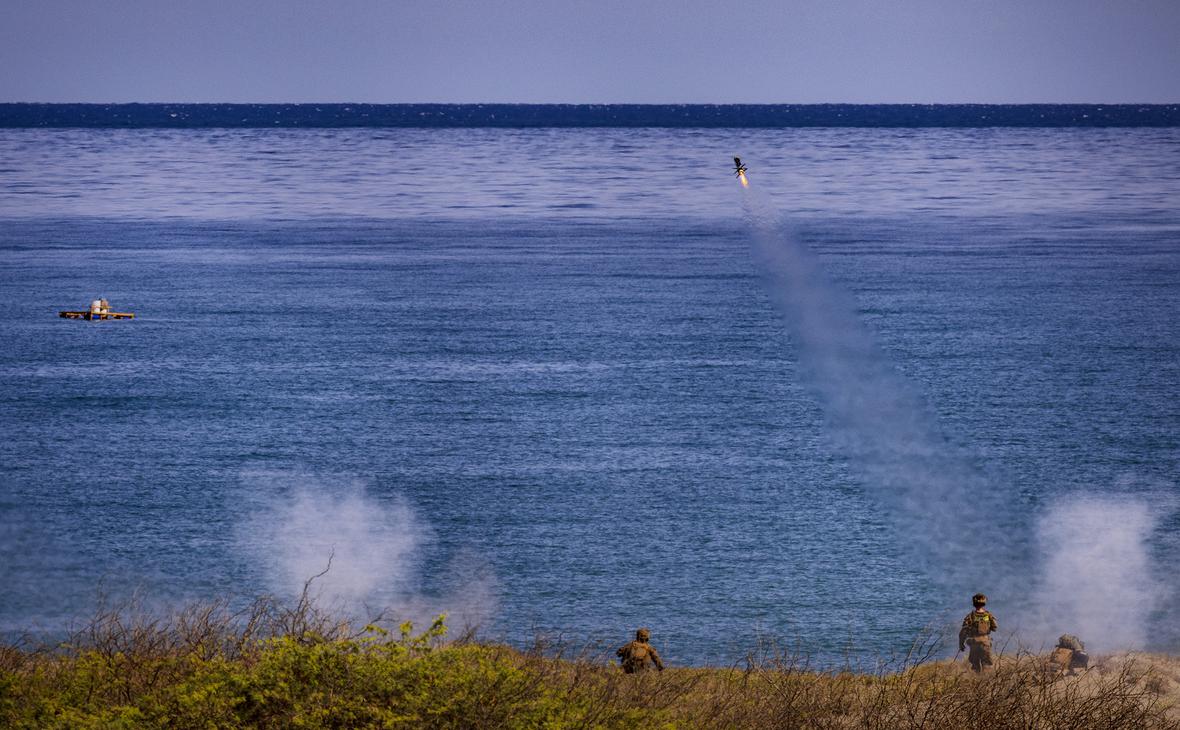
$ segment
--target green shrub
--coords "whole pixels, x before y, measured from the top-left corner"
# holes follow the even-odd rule
[[[46,649],[0,648],[0,726],[18,728],[426,728],[676,728],[809,727],[905,728],[980,727],[1060,728],[1093,727],[1179,728],[1170,682],[1153,669],[1166,659],[1108,661],[1083,677],[1059,680],[1046,676],[1037,657],[1006,658],[994,672],[980,678],[954,664],[921,659],[878,675],[814,671],[796,657],[771,653],[751,657],[745,667],[672,669],[659,673],[624,675],[616,667],[583,657],[566,659],[540,649],[524,652],[506,646],[446,640],[443,616],[418,634],[408,622],[394,632],[375,624],[354,633],[349,624],[319,615],[306,601],[289,610],[264,600],[241,615],[230,612],[224,604],[191,609],[165,621],[125,612],[107,612],[61,646]]]

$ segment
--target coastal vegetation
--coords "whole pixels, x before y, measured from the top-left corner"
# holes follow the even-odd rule
[[[733,666],[686,668],[626,675],[600,655],[538,643],[528,650],[476,640],[472,635],[449,637],[443,616],[424,628],[377,621],[357,627],[317,609],[305,596],[292,607],[264,598],[239,611],[224,602],[195,606],[161,617],[131,606],[104,609],[62,643],[45,647],[29,640],[10,642],[0,648],[0,726],[16,728],[748,728],[1123,728],[1180,728],[1180,662],[1160,655],[1102,657],[1090,671],[1075,677],[1048,676],[1041,658],[1017,652],[1004,656],[996,671],[977,677],[959,663],[932,660],[934,642],[921,640],[901,662],[876,672],[819,671],[798,655],[764,645]]]

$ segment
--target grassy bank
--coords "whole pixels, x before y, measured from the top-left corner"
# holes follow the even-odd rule
[[[124,609],[102,613],[64,644],[48,648],[20,642],[0,649],[0,726],[19,728],[292,728],[372,727],[411,728],[764,728],[768,727],[895,728],[1180,728],[1180,661],[1163,656],[1109,657],[1081,677],[1054,679],[1043,675],[1040,659],[1030,656],[1006,656],[996,671],[979,678],[953,663],[915,660],[891,672],[874,675],[808,671],[798,658],[762,651],[735,667],[670,669],[662,673],[626,675],[600,658],[568,657],[540,648],[530,651],[447,636],[442,620],[427,628],[356,626],[328,619],[303,602],[290,609],[261,600],[247,611],[235,614],[222,604],[193,608],[163,619]]]

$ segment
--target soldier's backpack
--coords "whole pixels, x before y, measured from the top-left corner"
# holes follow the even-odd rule
[[[981,637],[986,636],[990,633],[991,627],[991,616],[990,612],[977,613],[973,611],[970,615],[971,623],[970,625],[975,637]]]
[[[624,655],[622,659],[622,665],[624,669],[629,672],[636,671],[642,671],[646,668],[650,658],[650,653],[647,645],[638,641],[633,641],[625,647]]]

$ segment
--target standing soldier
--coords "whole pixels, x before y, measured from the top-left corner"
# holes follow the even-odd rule
[[[972,598],[974,610],[964,618],[959,634],[959,651],[963,651],[968,644],[970,648],[968,659],[974,671],[979,672],[992,669],[994,664],[991,633],[997,630],[998,626],[996,619],[986,608],[987,596],[978,592]]]
[[[650,638],[650,631],[646,628],[639,628],[636,633],[636,639],[620,648],[616,652],[620,659],[622,668],[625,673],[647,672],[650,664],[654,664],[657,670],[663,671],[664,667],[657,651],[649,642]]]

